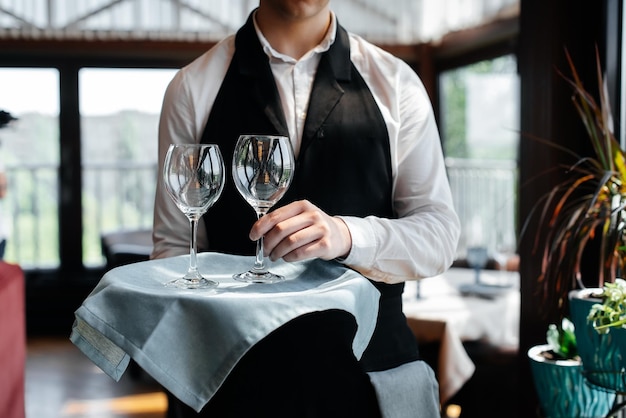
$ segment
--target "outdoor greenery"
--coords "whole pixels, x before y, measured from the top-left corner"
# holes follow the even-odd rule
[[[446,157],[516,160],[517,156],[517,144],[508,144],[500,138],[501,132],[489,132],[490,138],[487,146],[471,146],[468,142],[468,115],[469,111],[468,107],[469,81],[470,77],[483,77],[488,82],[492,78],[504,75],[516,74],[516,59],[512,56],[506,56],[495,59],[483,61],[456,69],[444,72],[440,83],[442,108],[440,126],[444,143],[444,148]],[[496,118],[505,119],[508,115],[500,114]],[[501,129],[513,129],[517,126],[501,127]],[[492,88],[497,88],[495,81]],[[491,119],[495,115],[489,115]]]
[[[83,159],[83,259],[86,265],[96,266],[104,264],[100,243],[100,233],[126,228],[151,227],[155,183],[157,115],[134,114],[134,112],[121,112],[113,116],[85,118],[83,130],[92,134],[84,136],[83,152],[94,157]],[[59,265],[58,163],[59,159],[58,121],[56,117],[37,114],[21,115],[15,127],[0,132],[0,137],[4,146],[0,148],[1,156],[9,171],[9,193],[3,202],[5,214],[11,215],[12,234],[7,241],[6,260],[16,262],[27,268],[53,268]],[[136,163],[141,168],[132,168]]]
[[[21,263],[26,266],[33,265],[40,267],[58,266],[58,193],[57,164],[59,152],[58,147],[58,130],[56,119],[39,114],[19,115],[19,120],[0,132],[0,140],[3,144],[0,148],[1,159],[7,171],[8,183],[7,197],[1,202],[3,206],[3,215],[7,216],[11,231],[7,241],[5,260]]]

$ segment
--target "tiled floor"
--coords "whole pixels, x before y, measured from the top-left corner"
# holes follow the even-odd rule
[[[27,352],[26,379],[26,418],[165,418],[167,399],[157,384],[145,376],[133,379],[127,371],[118,383],[106,375],[98,368],[71,343],[68,338],[29,338]]]

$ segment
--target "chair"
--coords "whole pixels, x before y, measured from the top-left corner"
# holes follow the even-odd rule
[[[0,371],[1,375],[0,382],[0,416],[4,418],[25,418],[25,372],[26,350],[25,301],[25,289],[24,274],[21,268],[17,265],[0,261]]]
[[[116,267],[136,262],[148,260],[153,247],[152,240],[152,231],[148,229],[139,229],[137,230],[125,230],[107,233],[101,236],[101,245],[103,254],[106,259],[106,271]]]

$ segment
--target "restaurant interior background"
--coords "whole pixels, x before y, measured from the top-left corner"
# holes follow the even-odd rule
[[[29,335],[51,333],[64,335],[69,333],[75,310],[107,268],[100,238],[107,233],[150,229],[156,172],[157,122],[163,91],[176,70],[237,29],[258,2],[251,0],[0,0],[0,107],[19,119],[0,132],[0,157],[9,177],[9,195],[2,203],[12,225],[5,260],[19,264],[25,271],[27,328]],[[527,239],[519,236],[520,226],[537,200],[556,178],[546,175],[540,183],[532,180],[561,162],[564,156],[524,138],[520,131],[552,139],[582,153],[588,152],[581,127],[576,125],[568,91],[556,69],[566,69],[565,48],[569,50],[584,78],[594,82],[594,48],[598,46],[609,83],[617,136],[623,141],[622,30],[622,2],[618,0],[587,1],[499,0],[331,0],[342,25],[407,61],[420,75],[430,95],[439,125],[456,207],[464,226],[457,257],[462,260],[468,246],[486,245],[493,256],[519,254],[522,299],[519,353],[541,341],[549,318],[540,317],[534,296],[540,265]],[[536,401],[525,357],[520,356],[516,396],[520,402],[520,414]]]

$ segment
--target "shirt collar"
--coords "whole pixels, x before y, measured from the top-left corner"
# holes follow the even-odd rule
[[[331,23],[325,36],[319,44],[304,55],[300,60],[305,60],[316,54],[320,54],[329,50],[330,46],[335,42],[337,24],[335,15],[331,10]],[[255,30],[265,53],[270,59],[280,60],[289,63],[294,64],[299,61],[294,58],[276,51],[270,44],[261,31],[256,20],[256,13],[255,11],[253,21]]]

